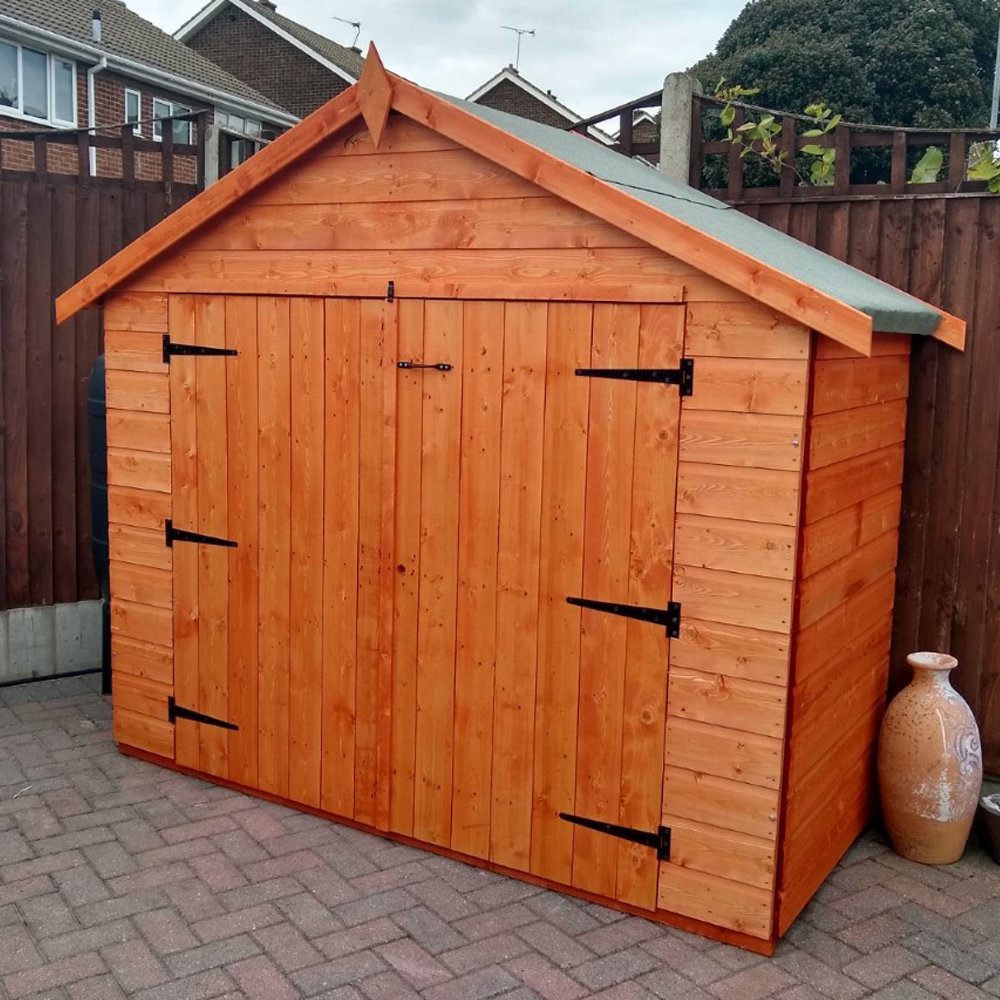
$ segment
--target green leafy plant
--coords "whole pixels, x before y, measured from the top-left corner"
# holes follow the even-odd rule
[[[938,180],[944,161],[944,156],[942,150],[935,146],[930,146],[926,150],[920,160],[915,164],[910,177],[910,182],[918,184],[933,183]]]
[[[970,149],[969,165],[967,175],[968,179],[973,180],[985,181],[989,192],[1000,195],[1000,140],[992,140],[973,144]]]
[[[738,85],[726,87],[723,78],[716,87],[714,97],[724,105],[720,113],[720,122],[726,129],[726,139],[737,148],[741,159],[753,155],[767,163],[779,176],[783,169],[791,169],[803,184],[828,185],[833,184],[836,165],[836,149],[815,143],[807,144],[798,151],[809,160],[808,176],[802,174],[779,144],[784,128],[774,115],[766,112],[759,116],[753,116],[736,126],[737,104],[757,94],[759,90]],[[816,102],[806,106],[805,113],[812,127],[802,134],[808,138],[820,138],[832,132],[842,120],[842,115],[835,113],[823,103]]]

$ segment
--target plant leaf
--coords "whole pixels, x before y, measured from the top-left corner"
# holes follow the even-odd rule
[[[823,147],[815,144],[810,144],[802,147],[801,152],[811,156],[821,157],[824,153]]]
[[[937,182],[943,163],[943,153],[941,149],[935,146],[929,146],[921,158],[915,165],[911,174],[910,182],[920,184]]]

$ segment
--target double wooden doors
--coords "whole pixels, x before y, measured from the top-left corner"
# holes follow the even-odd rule
[[[576,373],[580,369],[662,369],[679,365],[682,307],[543,302],[370,300],[182,296],[171,299],[171,340],[235,354],[179,354],[171,359],[174,527],[214,539],[174,543],[176,746],[180,763],[383,829],[640,906],[655,907],[656,852],[564,820],[561,813],[653,832],[660,824],[667,655],[663,627],[567,603],[567,597],[665,609],[670,598],[679,398],[676,386]]]

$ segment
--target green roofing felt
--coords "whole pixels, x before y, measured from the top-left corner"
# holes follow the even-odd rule
[[[651,205],[666,214],[870,316],[876,331],[930,336],[938,325],[942,314],[932,306],[818,250],[745,215],[735,209],[691,187],[672,181],[653,168],[617,153],[588,138],[446,95],[439,96],[526,142]]]

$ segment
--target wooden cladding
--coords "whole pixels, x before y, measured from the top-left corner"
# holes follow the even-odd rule
[[[179,342],[236,348],[236,357],[174,357],[167,377],[172,425],[172,515],[176,526],[233,540],[232,549],[176,542],[173,551],[174,692],[178,705],[237,725],[231,733],[179,717],[176,726],[177,763],[393,832],[651,910],[656,906],[657,866],[653,852],[565,822],[559,811],[655,831],[660,822],[667,644],[662,628],[568,605],[569,595],[661,607],[669,601],[680,396],[675,386],[580,377],[577,368],[678,366],[684,310],[670,306],[170,296],[170,335]],[[118,604],[169,605],[153,581],[129,568],[116,579]],[[398,367],[403,359],[449,364],[450,371]]]

